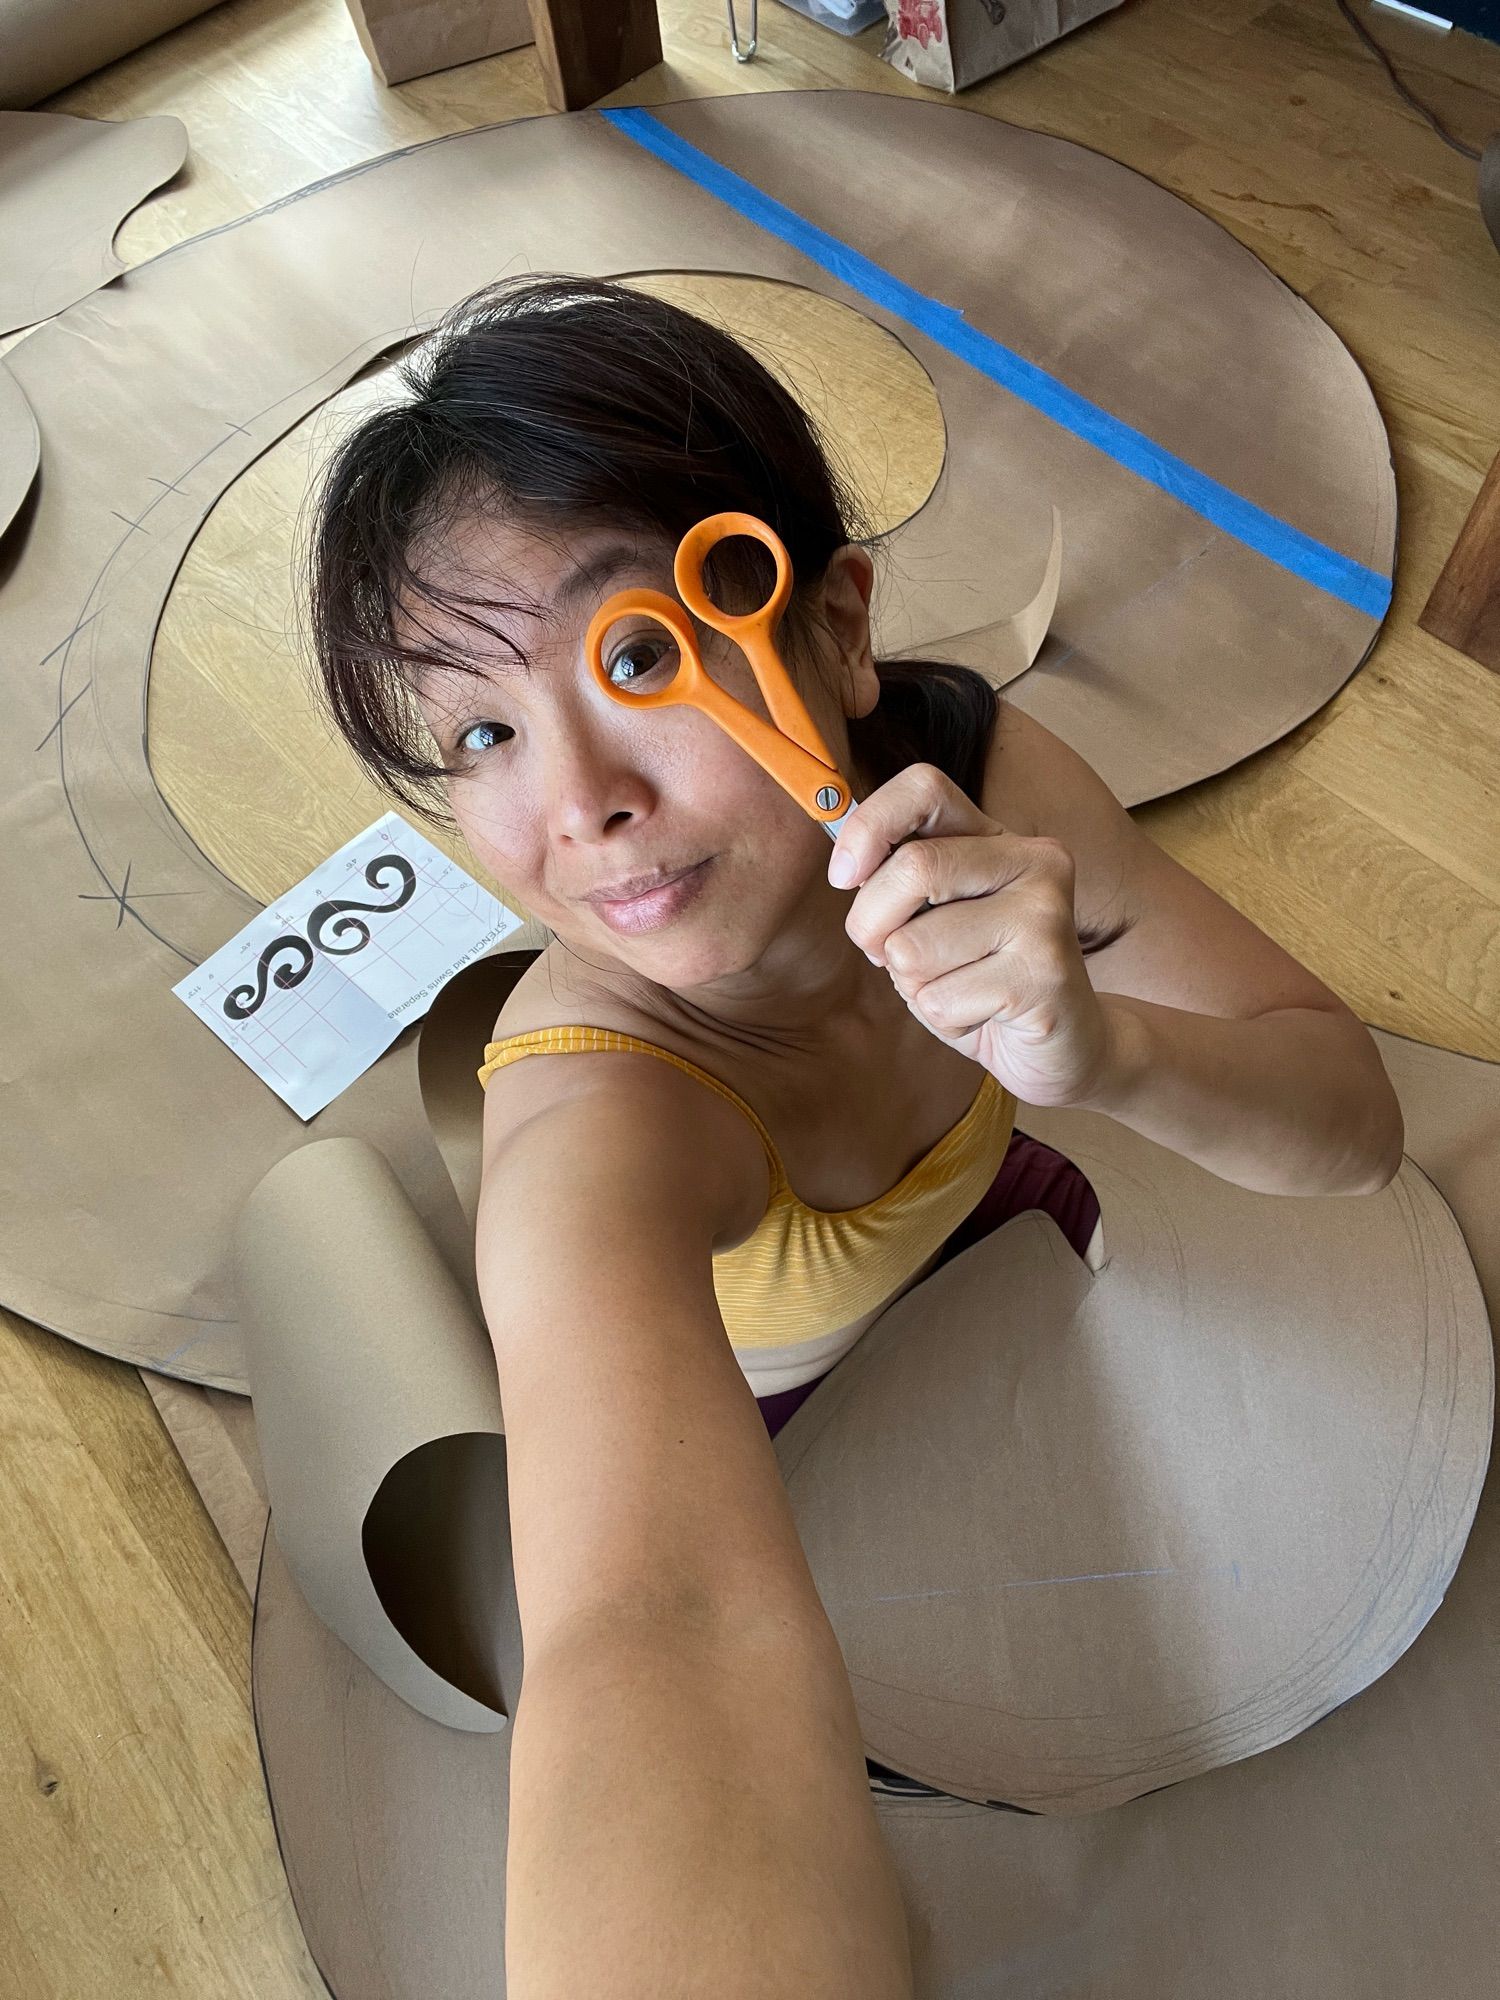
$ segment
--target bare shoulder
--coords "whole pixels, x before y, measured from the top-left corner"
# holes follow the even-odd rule
[[[1048,821],[1076,819],[1082,813],[1099,811],[1101,798],[1129,823],[1127,814],[1092,767],[1055,733],[1002,697],[986,762],[983,784],[983,809],[1015,832],[1035,835],[1049,830]]]
[[[1052,731],[1002,698],[987,759],[981,801],[982,811],[1013,833],[1061,841],[1074,860],[1079,916],[1106,922],[1117,909],[1120,897],[1146,842],[1129,815],[1092,766]]]
[[[1013,832],[1056,839],[1069,850],[1075,870],[1075,912],[1079,921],[1111,927],[1124,918],[1126,932],[1087,961],[1095,988],[1200,1013],[1243,1018],[1285,1007],[1338,1009],[1341,1005],[1326,986],[1263,931],[1142,832],[1091,765],[1044,726],[1003,701],[986,768],[982,810]]]
[[[506,996],[495,1025],[495,1040],[557,1026],[580,1024],[645,1036],[651,1031],[645,1011],[573,961],[567,951],[553,940],[534,957]]]
[[[765,1153],[753,1126],[732,1103],[674,1065],[637,1050],[533,1055],[504,1067],[489,1078],[484,1113],[486,1175],[519,1131],[545,1118],[559,1147],[576,1155],[580,1140],[590,1134],[587,1150],[619,1161],[618,1171],[648,1172],[660,1181],[663,1197],[679,1198],[686,1190],[705,1204],[716,1249],[728,1247],[748,1235],[764,1212],[769,1186]],[[674,1053],[670,1032],[647,1010],[593,978],[579,977],[559,947],[547,947],[527,968],[504,1002],[494,1028],[495,1041],[556,1027],[585,1026],[626,1034]]]

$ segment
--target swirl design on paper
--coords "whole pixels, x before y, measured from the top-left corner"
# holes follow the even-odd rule
[[[369,926],[351,912],[382,915],[402,908],[416,892],[417,870],[401,854],[389,853],[374,858],[365,868],[365,879],[373,889],[386,890],[388,874],[393,873],[397,889],[393,900],[383,903],[365,903],[348,899],[331,899],[316,906],[308,918],[308,939],[293,931],[282,935],[266,946],[257,963],[255,981],[232,989],[223,999],[223,1013],[233,1021],[249,1020],[265,1002],[272,987],[285,992],[306,979],[315,961],[315,948],[330,956],[347,956],[364,948],[372,940]],[[291,960],[272,969],[276,957],[285,951],[292,954]]]
[[[242,985],[230,991],[223,1000],[223,1011],[228,1018],[238,1021],[249,1019],[265,1003],[271,983],[283,992],[301,983],[307,976],[314,962],[314,952],[306,940],[296,933],[289,933],[275,939],[260,953],[253,985]],[[291,952],[293,959],[271,970],[274,959],[282,952]]]
[[[403,856],[392,853],[375,858],[365,867],[365,879],[374,889],[383,890],[386,886],[381,878],[385,871],[394,871],[399,886],[394,900],[380,905],[345,899],[333,899],[318,905],[308,918],[308,933],[313,945],[329,955],[349,955],[362,949],[371,941],[370,927],[348,912],[374,914],[390,913],[403,907],[416,891],[417,872]],[[330,938],[340,940],[348,938],[353,933],[351,941],[330,942]]]

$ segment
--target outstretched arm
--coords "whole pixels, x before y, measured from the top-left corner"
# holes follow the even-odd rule
[[[711,1282],[711,1254],[738,1152],[720,1123],[736,1116],[687,1079],[624,1055],[527,1060],[492,1092],[479,1235],[480,1273],[506,1417],[512,1535],[526,1666],[514,1728],[507,1894],[507,1988],[512,2000],[646,2000],[680,1992],[832,2000],[903,2000],[910,1990],[904,1912],[870,1798],[848,1676],[807,1567],[769,1440],[725,1334]]]

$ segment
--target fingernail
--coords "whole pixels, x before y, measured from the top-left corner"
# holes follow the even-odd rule
[[[845,851],[836,850],[831,858],[828,869],[828,880],[833,887],[847,888],[853,885],[857,871],[857,865],[853,857]]]

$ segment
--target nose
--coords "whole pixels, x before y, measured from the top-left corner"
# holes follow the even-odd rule
[[[619,719],[574,711],[564,719],[549,743],[543,769],[544,803],[549,836],[553,841],[589,845],[630,821],[646,817],[655,805],[656,792],[632,747],[633,735],[639,749],[640,723],[616,709]]]

